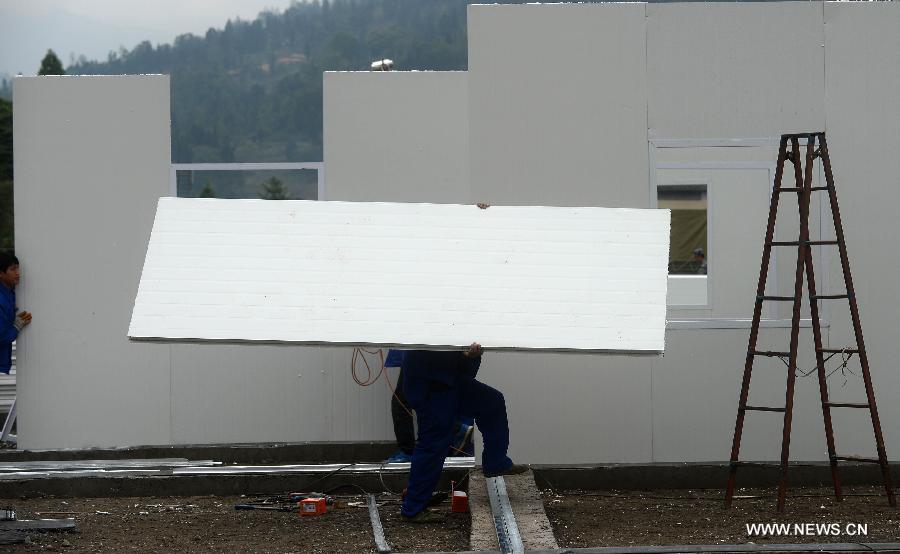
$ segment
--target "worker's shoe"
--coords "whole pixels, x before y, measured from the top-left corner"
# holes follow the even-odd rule
[[[427,504],[428,507],[434,507],[439,505],[449,498],[449,493],[443,491],[433,493]]]
[[[397,452],[387,459],[386,459],[384,463],[411,463],[411,454],[407,454],[402,450],[398,450]]]
[[[440,514],[426,509],[412,516],[402,515],[402,520],[408,523],[419,524],[429,524],[444,523],[444,517]]]
[[[521,474],[526,472],[530,469],[528,465],[522,464],[513,464],[503,471],[490,473],[485,471],[484,476],[486,478],[490,478],[494,477]]]
[[[471,443],[474,427],[461,422],[455,434],[451,448],[450,456],[470,456],[474,455]]]

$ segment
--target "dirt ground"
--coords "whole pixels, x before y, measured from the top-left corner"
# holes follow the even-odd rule
[[[883,488],[859,487],[843,491],[848,495],[842,503],[835,502],[832,489],[790,489],[784,515],[776,514],[775,490],[739,489],[731,509],[725,511],[723,490],[589,491],[543,491],[545,507],[559,545],[567,548],[613,546],[696,544],[789,543],[842,542],[900,542],[900,511],[888,505]],[[785,536],[750,536],[745,525],[754,523],[837,524],[839,534],[813,536],[792,534]],[[867,524],[867,536],[849,535],[846,524]],[[737,498],[738,495],[761,498]],[[827,532],[837,531],[832,525]]]
[[[126,498],[90,498],[0,499],[0,507],[11,505],[17,509],[17,519],[75,517],[77,532],[32,533],[28,544],[0,545],[0,551],[21,552],[63,551],[68,552],[234,552],[361,553],[376,552],[364,496],[335,496],[340,501],[362,505],[336,508],[321,516],[301,517],[296,513],[263,510],[239,511],[234,509],[235,504],[249,502],[247,497],[205,497]],[[379,510],[386,538],[391,547],[397,552],[458,551],[468,548],[470,519],[468,514],[451,514],[446,503],[447,521],[440,525],[410,525],[400,520],[397,496],[379,497]],[[47,512],[72,512],[67,514]]]
[[[785,515],[776,514],[774,491],[741,489],[737,494],[761,498],[737,498],[732,510],[724,511],[722,490],[594,491],[541,491],[560,548],[640,545],[845,542],[900,542],[900,511],[889,507],[879,487],[852,488],[843,504],[835,502],[828,489],[792,489]],[[249,497],[79,498],[0,499],[0,506],[15,506],[18,519],[75,517],[78,532],[32,533],[30,543],[0,546],[0,551],[23,552],[54,551],[79,552],[114,552],[137,551],[199,552],[208,551],[328,553],[357,553],[376,551],[363,495],[334,496],[342,505],[319,517],[301,517],[296,513],[272,511],[236,511],[233,505],[253,500]],[[397,496],[379,495],[380,511],[387,540],[396,552],[459,551],[468,549],[470,522],[469,514],[450,514],[448,502],[437,508],[448,515],[445,524],[414,527],[401,521]],[[825,536],[749,536],[745,525],[756,523],[838,523],[842,534]],[[868,536],[849,536],[844,532],[848,523],[868,525]]]

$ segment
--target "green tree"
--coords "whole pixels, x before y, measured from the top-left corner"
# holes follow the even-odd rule
[[[12,104],[0,98],[0,249],[12,249],[14,245],[13,200],[13,151],[12,122]]]
[[[216,198],[216,194],[214,189],[208,180],[202,190],[198,193],[200,198]]]
[[[264,190],[259,194],[260,198],[268,200],[286,200],[290,199],[290,195],[280,179],[276,177],[273,177],[262,183],[260,187]]]
[[[66,74],[61,61],[53,51],[52,49],[49,49],[46,54],[41,63],[41,66],[38,72],[38,75],[64,75]]]
[[[0,181],[13,179],[13,137],[12,106],[11,102],[0,99]]]

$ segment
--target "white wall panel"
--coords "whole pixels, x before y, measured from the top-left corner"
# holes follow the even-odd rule
[[[327,179],[326,200],[334,200],[457,203],[471,203],[468,156],[468,111],[467,74],[463,72],[392,72],[326,72],[323,79],[324,95],[324,157]]]
[[[468,11],[470,161],[473,198],[494,204],[627,207],[650,207],[645,185],[648,176],[645,5],[633,4],[470,5]]]
[[[518,463],[571,464],[592,463],[652,462],[651,388],[650,359],[646,357],[570,354],[487,352],[477,378],[504,393],[510,425],[510,457]]]
[[[169,443],[170,437],[170,375],[167,345],[130,344],[126,335],[130,309],[136,291],[157,198],[167,192],[170,155],[168,76],[123,76],[119,77],[53,77],[17,78],[14,82],[15,200],[17,253],[22,263],[23,281],[19,291],[19,306],[34,313],[34,321],[18,340],[19,442],[22,449]]]
[[[897,207],[900,202],[898,183],[900,164],[897,147],[900,142],[900,109],[895,92],[900,90],[900,65],[896,62],[900,48],[900,3],[833,3],[825,4],[825,37],[827,138],[868,355],[889,459],[896,459],[900,451],[900,374],[897,370],[897,315],[900,311],[900,297],[897,292],[897,277],[900,273],[900,250],[896,238]],[[875,451],[870,423],[842,410],[834,415],[839,451],[849,454],[870,454]],[[837,348],[853,345],[854,339],[844,302],[835,302],[830,308],[834,324],[830,330],[831,346]],[[830,380],[831,394],[850,402],[858,402],[865,397],[859,387],[859,376],[850,376],[846,385],[839,374]],[[837,256],[832,256],[829,276],[833,293],[841,293],[843,281]],[[858,375],[858,362],[849,365]]]
[[[668,330],[666,355],[653,361],[653,462],[669,462],[727,460],[730,454],[749,334],[749,329],[709,329],[705,330]],[[814,376],[797,379],[791,450],[793,460],[827,460],[818,383]],[[777,460],[780,456],[783,414],[754,411],[746,415],[740,459],[745,460]],[[750,404],[783,407],[785,400],[787,367],[778,359],[756,358],[750,392]],[[801,348],[800,365],[805,371],[814,365],[811,330],[803,329],[800,340]],[[761,329],[759,343],[785,345],[790,329]]]
[[[486,209],[457,205],[194,199],[160,199],[129,334],[132,338],[354,344],[388,344],[460,347],[476,340],[488,348],[655,352],[663,350],[669,211],[594,208],[494,207]],[[234,251],[243,250],[252,268],[234,265]]]
[[[705,2],[701,3],[647,3],[647,62],[649,138],[739,138],[779,136],[783,133],[815,131],[824,129],[824,40],[822,2],[732,3]]]

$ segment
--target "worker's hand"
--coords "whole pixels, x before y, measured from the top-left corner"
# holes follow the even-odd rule
[[[477,342],[473,342],[463,354],[467,357],[473,358],[482,356],[483,352],[483,347],[479,344]]]
[[[14,325],[17,331],[21,331],[24,327],[30,324],[32,320],[32,314],[25,311],[23,311],[18,313],[15,320]]]
[[[481,209],[486,209],[490,207],[490,204],[484,203],[477,203],[476,206]]]

